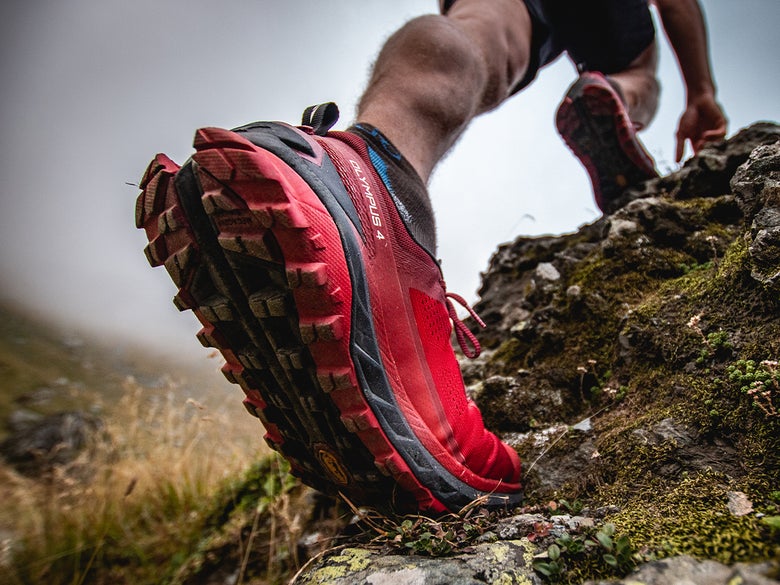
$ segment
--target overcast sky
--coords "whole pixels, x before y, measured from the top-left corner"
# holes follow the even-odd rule
[[[179,315],[170,301],[176,290],[163,268],[151,269],[143,256],[144,235],[134,227],[135,186],[152,155],[161,150],[180,163],[189,156],[194,129],[203,126],[233,127],[259,118],[297,123],[306,105],[335,100],[343,111],[339,129],[349,124],[372,62],[386,37],[411,17],[437,10],[434,0],[332,0],[325,2],[294,0],[6,0],[0,8],[0,179],[0,294],[87,328],[107,326],[137,340],[162,341],[185,352],[202,350],[192,336],[198,327],[192,314]],[[497,245],[521,235],[569,232],[599,217],[585,172],[554,131],[553,114],[575,71],[564,58],[542,72],[533,87],[477,121],[435,174],[430,188],[439,224],[440,251],[449,288],[475,301],[480,277]],[[780,0],[704,0],[719,98],[728,113],[731,133],[757,120],[780,120],[779,34]],[[684,101],[679,75],[663,38],[661,62],[662,102],[657,120],[642,137],[662,170],[673,170],[674,130]]]

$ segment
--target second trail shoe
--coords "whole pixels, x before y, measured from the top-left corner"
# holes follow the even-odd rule
[[[556,114],[556,124],[559,132],[569,147],[585,166],[591,180],[597,205],[603,212],[611,213],[622,205],[621,197],[627,188],[658,176],[653,159],[646,151],[637,137],[635,128],[628,115],[621,96],[618,91],[602,73],[585,71],[569,89]]]
[[[245,391],[245,407],[265,424],[267,442],[290,461],[293,472],[307,484],[333,494],[341,492],[357,505],[389,505],[397,510],[456,511],[480,497],[488,507],[512,507],[520,502],[520,462],[516,453],[485,428],[480,412],[467,395],[450,339],[454,325],[468,355],[476,341],[457,315],[445,287],[430,238],[416,225],[408,204],[410,188],[426,189],[405,160],[376,129],[360,126],[345,132],[329,132],[338,115],[333,103],[306,112],[305,124],[299,127],[275,122],[257,122],[231,131],[207,127],[196,132],[193,156],[181,167],[160,153],[143,176],[135,221],[148,235],[147,257],[153,266],[164,265],[179,290],[174,301],[182,309],[191,309],[203,326],[198,336],[203,344],[220,350],[226,361],[222,372]]]

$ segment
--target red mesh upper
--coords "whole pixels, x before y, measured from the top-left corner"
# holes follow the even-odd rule
[[[439,265],[412,237],[369,159],[366,145],[361,138],[350,133],[334,132],[320,141],[333,161],[357,208],[366,237],[363,254],[372,294],[372,308],[375,328],[382,349],[384,365],[394,390],[399,407],[422,443],[455,475],[467,479],[463,465],[471,472],[474,483],[479,483],[479,489],[485,489],[487,480],[518,484],[520,473],[520,462],[516,453],[485,428],[480,411],[466,395],[460,369],[451,344],[452,326],[445,302],[445,292]],[[382,239],[378,239],[367,208],[364,187],[356,177],[350,161],[358,163],[369,180],[371,192],[377,201],[382,219]]]
[[[486,430],[480,411],[466,395],[460,369],[451,345],[451,324],[445,307],[442,303],[415,289],[410,289],[410,297],[427,362],[448,420],[454,432],[454,438],[463,455],[466,465],[476,473],[515,483],[519,478],[519,469],[513,457],[495,435]]]

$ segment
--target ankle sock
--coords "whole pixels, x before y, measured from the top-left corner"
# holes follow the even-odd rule
[[[436,260],[436,236],[434,214],[425,184],[412,166],[381,131],[369,124],[357,123],[346,130],[359,136],[367,143],[370,160],[391,196],[410,234],[432,257]]]

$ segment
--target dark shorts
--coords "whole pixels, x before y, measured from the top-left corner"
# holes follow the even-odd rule
[[[647,0],[525,0],[533,25],[530,62],[525,78],[515,87],[514,92],[521,90],[535,78],[539,70],[565,52],[577,66],[580,71],[599,71],[607,74],[622,71],[654,41],[655,31]],[[445,14],[456,0],[444,0],[441,11]]]

